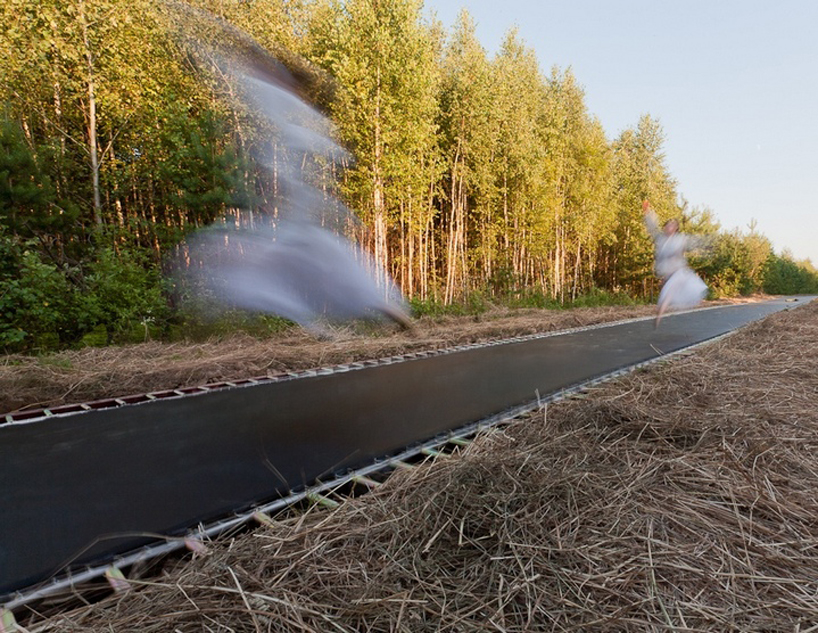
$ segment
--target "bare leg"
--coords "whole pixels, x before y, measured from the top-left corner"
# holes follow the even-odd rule
[[[670,278],[665,280],[662,290],[664,294],[657,307],[657,313],[654,325],[654,329],[658,329],[659,324],[661,320],[668,308],[670,303],[673,288],[666,286]],[[662,294],[660,291],[660,298]]]
[[[657,313],[654,325],[654,329],[657,329],[662,318],[667,309],[669,301],[668,302],[667,298],[659,304],[657,309]]]
[[[400,325],[403,330],[413,331],[414,329],[411,319],[401,310],[390,305],[386,305],[378,308],[384,315],[391,319],[399,325]]]

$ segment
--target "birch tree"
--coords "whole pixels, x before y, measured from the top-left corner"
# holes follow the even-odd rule
[[[444,269],[443,301],[449,302],[467,290],[474,275],[486,283],[492,278],[496,270],[498,228],[494,217],[495,191],[491,166],[497,143],[498,123],[492,69],[484,50],[476,38],[474,22],[465,10],[460,14],[445,50],[443,65],[443,82],[441,92],[441,134],[446,165],[441,194],[442,207],[441,240],[445,245],[441,262]],[[469,249],[475,254],[470,262]]]
[[[407,256],[401,257],[400,235],[407,230],[414,235],[428,225],[431,190],[437,168],[436,150],[437,62],[433,30],[421,20],[421,2],[417,0],[350,0],[342,5],[323,5],[321,13],[324,24],[314,24],[317,32],[312,57],[335,76],[340,86],[331,110],[343,141],[355,158],[355,163],[346,171],[344,189],[353,208],[358,211],[370,231],[366,241],[377,263],[385,270],[391,270],[412,286],[415,278],[415,259],[409,266]]]
[[[648,282],[651,277],[653,256],[652,245],[645,232],[641,209],[641,202],[647,198],[662,220],[677,216],[679,210],[676,191],[676,185],[667,168],[663,151],[664,134],[659,122],[647,115],[640,117],[637,127],[624,130],[613,144],[613,167],[614,205],[616,216],[614,233],[615,239],[607,250],[606,257],[607,277],[611,288],[644,295],[648,290]]]

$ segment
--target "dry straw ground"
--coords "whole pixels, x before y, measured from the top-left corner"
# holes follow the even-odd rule
[[[818,353],[818,302],[771,317],[683,358],[643,370],[599,388],[583,398],[559,403],[479,438],[463,451],[396,474],[372,493],[346,501],[333,511],[320,508],[283,516],[249,534],[210,544],[210,552],[155,578],[137,582],[138,589],[47,622],[47,630],[70,633],[93,632],[430,631],[778,631],[792,633],[818,630]]]

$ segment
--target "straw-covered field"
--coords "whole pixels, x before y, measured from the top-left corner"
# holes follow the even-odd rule
[[[275,517],[271,524],[234,538],[208,544],[208,552],[167,570],[159,577],[134,582],[134,589],[45,623],[29,622],[33,630],[119,632],[404,631],[816,631],[818,622],[818,302],[779,314],[684,357],[648,368],[598,388],[585,397],[559,403],[482,436],[461,451],[397,473],[371,493],[344,501],[334,511],[319,507]]]

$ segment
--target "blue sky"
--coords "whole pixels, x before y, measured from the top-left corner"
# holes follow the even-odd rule
[[[745,229],[753,218],[778,252],[787,247],[797,259],[809,258],[818,266],[818,0],[489,0],[425,0],[425,13],[435,14],[449,30],[463,7],[477,22],[477,36],[490,55],[495,53],[508,30],[517,26],[521,37],[536,53],[544,73],[555,65],[563,69],[570,67],[585,90],[588,110],[601,121],[610,139],[635,124],[645,112],[659,120],[666,134],[666,164],[678,183],[678,191],[695,207],[709,207],[725,229]]]

